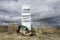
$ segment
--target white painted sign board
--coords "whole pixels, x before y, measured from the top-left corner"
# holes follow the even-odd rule
[[[30,30],[31,30],[31,16],[30,9],[30,5],[22,5],[22,15],[21,13],[22,19],[22,25],[25,26]]]

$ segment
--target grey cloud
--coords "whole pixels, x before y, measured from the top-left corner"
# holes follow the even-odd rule
[[[59,10],[60,6],[59,8],[60,4],[59,6],[60,1],[58,0],[45,0],[41,1],[43,0],[37,0],[39,1],[35,0],[33,4],[32,2],[32,11],[34,14],[32,15],[36,14],[38,14],[34,16],[38,16],[39,14],[39,18],[43,18],[56,16],[60,15],[60,10],[59,12],[60,8]]]
[[[59,12],[60,8],[60,0],[0,0],[0,14],[5,15],[13,15],[15,17],[16,16],[20,16],[21,14],[21,6],[24,4],[30,4],[31,6],[31,8],[32,20],[37,20],[35,19],[39,20],[37,19],[42,19],[50,17],[59,16],[60,14],[60,10]]]

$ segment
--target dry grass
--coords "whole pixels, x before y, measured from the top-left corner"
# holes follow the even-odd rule
[[[56,28],[35,28],[34,27],[33,32],[35,32],[35,34],[39,36],[40,34],[49,33],[54,33],[55,29]]]
[[[60,35],[54,34],[55,33],[51,34],[47,33],[49,34],[40,34],[38,37],[37,35],[31,36],[23,36],[19,34],[17,36],[17,33],[8,34],[6,33],[0,33],[0,40],[60,40]],[[38,34],[39,34],[39,33],[38,32]]]
[[[7,31],[7,27],[1,26],[0,24],[0,32],[6,32]]]
[[[4,30],[9,31],[4,33],[0,32],[0,40],[60,40],[60,28],[33,28],[32,31],[35,35],[31,36],[23,36],[19,34],[17,36],[16,29],[17,31],[17,26],[14,24],[8,24],[10,25],[6,28],[1,26],[0,29],[0,31],[4,31],[2,32],[6,31]],[[11,33],[13,34],[10,34]]]
[[[40,36],[42,34],[60,34],[60,28],[35,28],[31,31],[34,31],[32,32],[36,34],[34,35]]]
[[[10,33],[16,32],[17,28],[18,27],[14,24],[9,24],[7,29],[9,34]]]

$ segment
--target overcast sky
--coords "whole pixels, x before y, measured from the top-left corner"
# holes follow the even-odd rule
[[[58,14],[56,15],[60,14],[59,12],[60,6],[60,0],[0,0],[0,16],[1,14],[6,15],[19,15],[21,11],[20,8],[21,10],[21,5],[26,4],[26,3],[31,5],[31,9],[32,13],[39,12],[43,12],[41,11],[46,12],[48,13],[39,13],[44,16],[45,15],[54,14]],[[49,13],[50,12],[52,13]],[[59,13],[56,13],[57,12]]]
[[[13,17],[18,16],[22,15],[21,14],[21,7],[23,4],[27,4],[31,5],[31,14],[33,15],[37,15],[39,20],[39,18],[42,18],[51,17],[60,15],[60,0],[0,0],[0,15],[4,16],[2,15],[9,16],[8,18],[10,18],[10,16],[15,16]]]

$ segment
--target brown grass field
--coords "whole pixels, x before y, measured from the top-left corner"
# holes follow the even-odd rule
[[[17,29],[15,25],[9,24],[10,26],[5,28],[5,27],[0,26],[0,40],[60,40],[60,28],[36,28],[32,29],[32,31],[34,35],[32,36],[24,36],[20,34],[17,34],[16,31]]]

